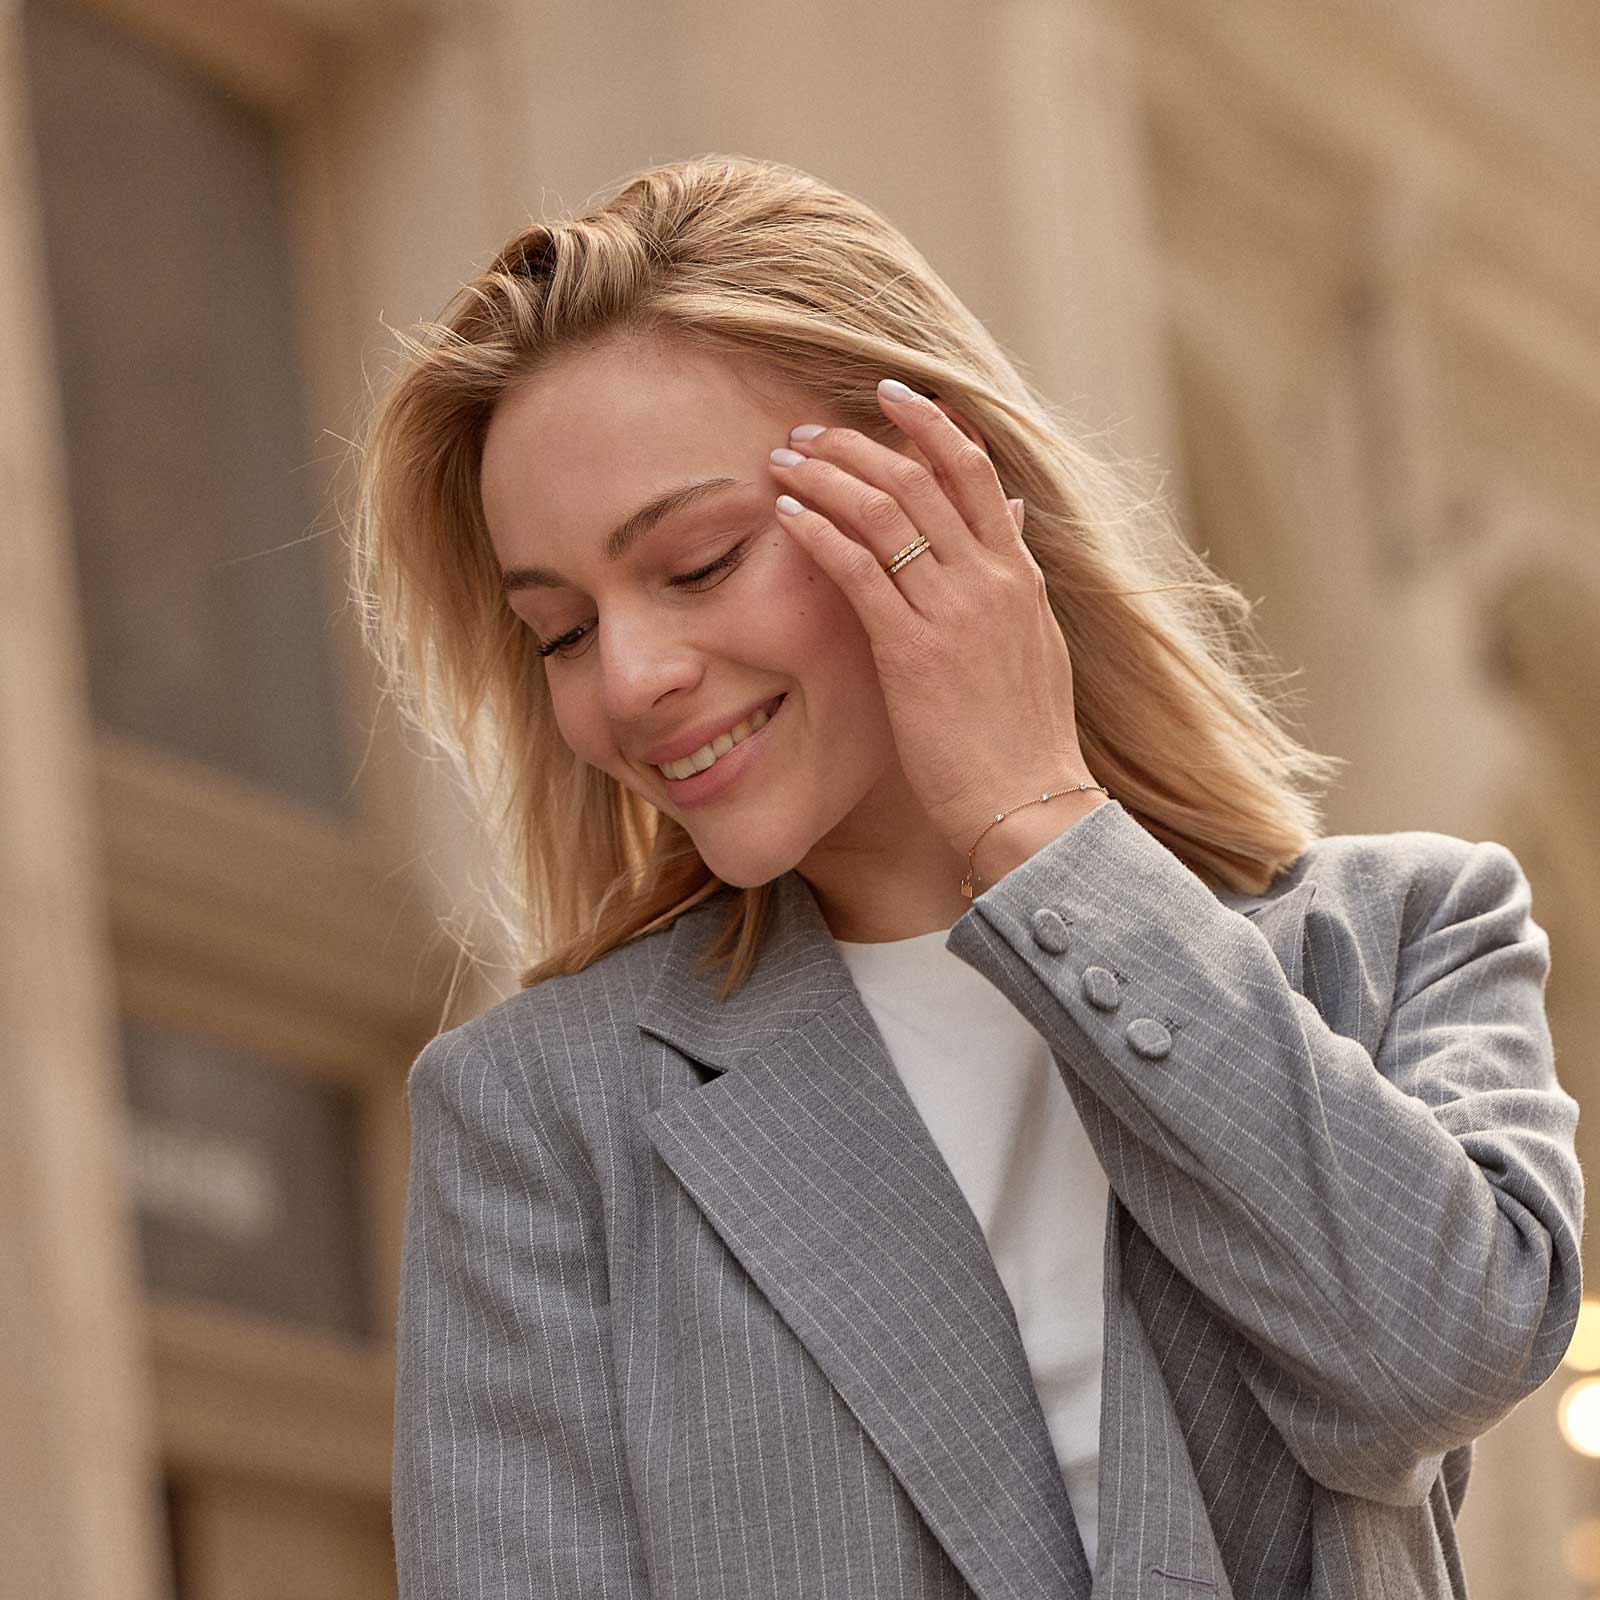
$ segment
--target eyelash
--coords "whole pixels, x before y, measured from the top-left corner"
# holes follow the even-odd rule
[[[722,556],[697,571],[669,579],[669,584],[674,587],[688,587],[735,565],[743,548],[744,540]],[[547,644],[539,646],[536,653],[543,659],[573,644],[580,643],[585,635],[578,629],[574,629]]]

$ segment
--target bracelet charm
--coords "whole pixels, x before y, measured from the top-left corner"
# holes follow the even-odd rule
[[[975,871],[973,856],[977,846],[991,828],[1017,810],[1065,794],[1096,789],[1110,799],[1110,793],[1104,786],[1094,783],[1081,783],[1058,791],[1046,791],[1035,799],[1028,800],[995,815],[974,840],[968,852],[968,870],[961,883],[962,892],[969,901],[974,898],[973,880]]]

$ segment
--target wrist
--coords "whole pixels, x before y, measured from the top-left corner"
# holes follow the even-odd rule
[[[1099,785],[1084,788],[1068,787],[1061,791],[1049,790],[1049,798],[1019,802],[986,827],[968,852],[968,876],[962,887],[970,889],[969,899],[994,884],[1100,805],[1108,803],[1110,798]]]

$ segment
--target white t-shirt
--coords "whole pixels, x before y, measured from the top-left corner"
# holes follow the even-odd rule
[[[1103,1319],[1103,1242],[1109,1186],[1045,1040],[989,980],[944,947],[948,929],[879,944],[834,941],[886,1045],[896,1070],[977,1219],[1018,1320],[1022,1342],[1092,1571],[1096,1554]]]

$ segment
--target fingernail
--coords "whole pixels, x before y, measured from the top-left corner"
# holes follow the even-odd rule
[[[797,426],[791,430],[790,438],[801,442],[812,440],[825,430],[825,425],[808,424]]]
[[[878,384],[878,392],[884,398],[892,402],[905,403],[919,398],[915,391],[900,381],[892,378],[885,378]]]

